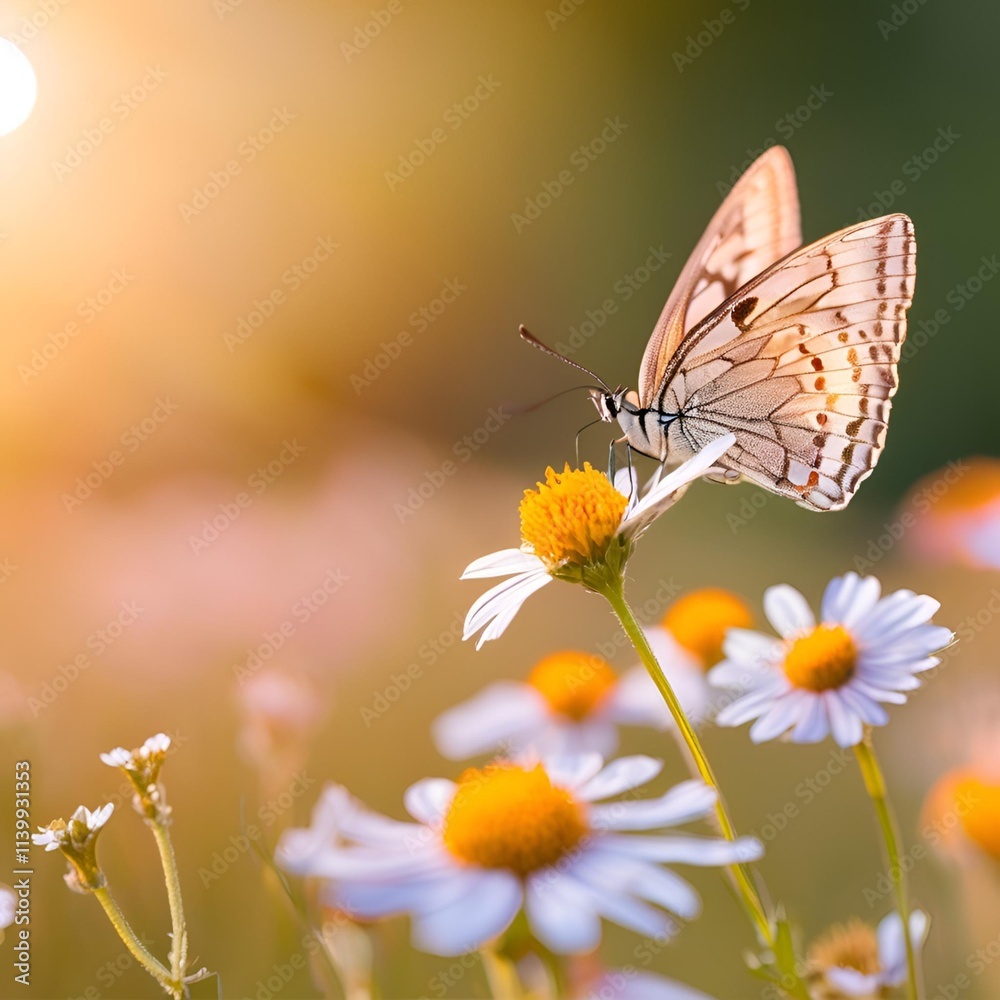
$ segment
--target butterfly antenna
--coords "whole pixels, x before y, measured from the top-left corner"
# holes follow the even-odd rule
[[[511,415],[523,415],[534,411],[546,405],[553,400],[561,396],[584,389],[593,390],[598,387],[587,385],[581,385],[577,386],[573,386],[555,393],[537,402],[528,404],[523,404],[507,402],[503,402],[503,408],[505,412]]]
[[[543,343],[522,324],[519,328],[519,333],[522,339],[539,350],[572,366],[583,372],[593,379],[606,392],[611,392],[611,390],[602,379],[590,370]]]

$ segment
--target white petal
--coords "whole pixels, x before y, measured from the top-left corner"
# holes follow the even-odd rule
[[[599,998],[612,997],[616,1000],[714,1000],[710,996],[695,988],[655,974],[639,971],[629,966],[624,972],[612,969],[601,979],[590,985],[587,1000],[595,1000]]]
[[[345,908],[353,914],[364,919],[375,919],[413,912],[422,907],[444,906],[460,896],[464,890],[466,875],[465,869],[453,868],[428,875],[398,879],[329,881],[322,884],[323,899],[328,905]]]
[[[691,835],[647,836],[608,834],[601,841],[601,848],[625,855],[661,863],[678,863],[709,867],[752,862],[760,859],[764,853],[763,845],[753,837],[741,837],[734,841],[716,837],[700,837]]]
[[[842,577],[831,580],[825,591],[821,606],[821,617],[824,622],[849,624],[858,620],[874,607],[878,599],[880,591],[879,581],[873,577],[863,579],[853,571]]]
[[[618,747],[618,728],[612,721],[593,717],[578,723],[568,719],[553,717],[543,729],[538,730],[529,743],[542,758],[586,755],[596,753],[606,760]]]
[[[673,503],[675,493],[708,471],[736,441],[734,434],[727,434],[711,443],[676,469],[661,478],[625,517],[623,523],[623,534],[631,535],[640,531]]]
[[[636,876],[628,880],[627,885],[632,892],[679,916],[689,920],[694,918],[701,912],[701,900],[694,888],[684,879],[668,869],[650,865],[642,865]]]
[[[445,956],[459,955],[478,948],[482,944],[503,932],[510,924],[521,907],[523,892],[520,880],[509,871],[466,869],[466,882],[462,894],[446,905],[432,911],[421,911],[413,915],[412,940],[418,949]]]
[[[813,695],[808,698],[802,717],[789,735],[791,742],[804,743],[821,742],[829,734],[829,723],[824,702],[820,697]]]
[[[754,690],[723,707],[716,716],[716,724],[726,727],[738,726],[769,711],[773,703],[790,690],[790,683],[784,678],[777,676],[762,683]]]
[[[783,734],[796,723],[807,708],[807,698],[802,691],[791,690],[777,698],[769,708],[758,719],[751,728],[749,734],[752,741],[758,743],[771,740]]]
[[[597,830],[648,830],[677,825],[704,817],[713,810],[717,797],[716,792],[701,780],[688,780],[677,785],[658,798],[645,800],[610,803],[593,806],[590,811],[591,825]]]
[[[826,704],[832,735],[837,744],[843,748],[850,748],[860,743],[863,737],[863,727],[861,718],[839,697],[839,692],[832,690],[824,692],[823,697]]]
[[[773,637],[753,630],[743,629],[729,629],[724,640],[724,652],[728,661],[738,663],[748,671],[762,671],[767,669],[782,656],[783,648],[782,643]]]
[[[501,681],[490,685],[473,697],[441,714],[432,725],[432,735],[439,752],[451,759],[462,759],[491,750],[502,744],[513,742],[542,728],[548,720],[549,714],[544,698],[537,689],[525,683],[508,681]]]
[[[472,579],[514,575],[532,571],[538,569],[541,563],[537,556],[525,552],[518,548],[510,548],[487,555],[476,560],[465,569],[460,579]]]
[[[926,595],[916,595],[908,591],[899,591],[885,598],[877,604],[873,611],[863,617],[852,629],[861,641],[871,641],[890,642],[902,636],[911,629],[927,623],[940,608],[940,602]]]
[[[533,931],[542,943],[558,954],[577,953],[590,951],[597,947],[601,939],[601,920],[592,903],[592,894],[582,889],[575,880],[554,870],[546,870],[528,880],[525,903],[525,910]]]
[[[636,755],[617,759],[602,769],[598,774],[576,789],[576,796],[585,801],[595,801],[608,798],[645,784],[662,771],[663,761],[643,755]]]
[[[475,602],[466,617],[462,639],[467,639],[491,623],[502,622],[502,627],[498,630],[493,628],[489,638],[496,638],[510,622],[525,600],[533,593],[551,581],[552,577],[542,568],[539,560],[537,568],[506,580],[490,589]],[[484,634],[477,643],[477,650],[488,639]]]
[[[835,966],[825,970],[825,977],[829,984],[842,994],[849,997],[868,998],[872,996],[877,996],[882,983],[881,977],[876,974],[866,975],[855,969],[841,966]]]
[[[574,791],[581,785],[593,778],[603,767],[603,757],[596,753],[588,753],[580,755],[547,757],[543,762],[550,779],[554,785]]]
[[[790,638],[814,628],[816,623],[813,613],[803,595],[793,587],[785,584],[769,587],[764,595],[764,608],[766,616],[778,633],[785,638]]]
[[[853,681],[839,690],[839,696],[852,710],[856,712],[865,724],[873,726],[882,726],[888,722],[888,714],[880,704],[855,687]]]
[[[902,985],[907,976],[906,947],[902,931],[903,924],[898,912],[894,911],[886,916],[880,923],[877,929],[879,963],[882,969],[884,982],[890,986]],[[926,913],[920,910],[914,910],[910,915],[909,925],[911,941],[915,950],[920,951],[930,926]]]
[[[447,779],[435,778],[425,778],[411,785],[404,794],[404,804],[408,812],[419,822],[431,827],[439,825],[453,798],[457,787],[455,783]]]

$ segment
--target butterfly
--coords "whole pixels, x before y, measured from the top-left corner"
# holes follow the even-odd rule
[[[775,145],[758,157],[729,192],[685,265],[663,309],[641,360],[637,391],[601,387],[590,392],[602,421],[617,421],[630,448],[669,466],[677,465],[728,432],[737,438],[709,478],[723,482],[749,481],[815,511],[843,509],[876,464],[883,448],[915,279],[915,239],[911,219],[895,213],[853,225],[802,248],[799,206],[792,161],[786,149]],[[521,327],[521,336],[549,353],[555,353]]]

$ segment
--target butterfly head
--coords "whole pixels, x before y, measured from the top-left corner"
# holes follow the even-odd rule
[[[612,392],[594,388],[590,390],[590,397],[596,408],[602,421],[609,422],[615,421],[621,412],[625,401],[626,390],[620,387]]]

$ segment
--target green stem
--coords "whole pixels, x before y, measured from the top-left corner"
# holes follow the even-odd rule
[[[922,1000],[923,992],[916,954],[910,931],[910,914],[906,878],[900,861],[899,840],[896,823],[888,799],[885,781],[871,742],[870,733],[866,733],[864,741],[854,747],[866,789],[873,803],[883,839],[890,879],[893,885],[898,911],[902,924],[907,960],[909,1000]]]
[[[172,943],[170,954],[172,979],[177,982],[182,982],[187,962],[187,937],[178,871],[172,844],[166,823],[158,822],[153,819],[150,823],[159,852],[164,873],[172,924]]]
[[[512,959],[500,954],[495,948],[484,947],[479,949],[491,996],[496,1000],[517,1000],[525,995]]]
[[[621,578],[604,584],[600,591],[607,599],[669,709],[699,777],[716,792],[715,814],[721,834],[730,842],[736,839],[735,828],[728,814],[718,781],[699,739],[653,651],[640,624],[625,597]],[[733,863],[727,869],[753,923],[761,942],[774,951],[776,941],[766,909],[747,866]],[[809,993],[794,969],[781,969],[788,977],[787,993],[802,1000],[809,1000]]]
[[[129,925],[124,915],[111,895],[107,886],[92,891],[105,911],[115,930],[137,962],[162,986],[165,991],[177,1000],[183,996],[183,984],[180,977],[175,976],[150,953]]]

